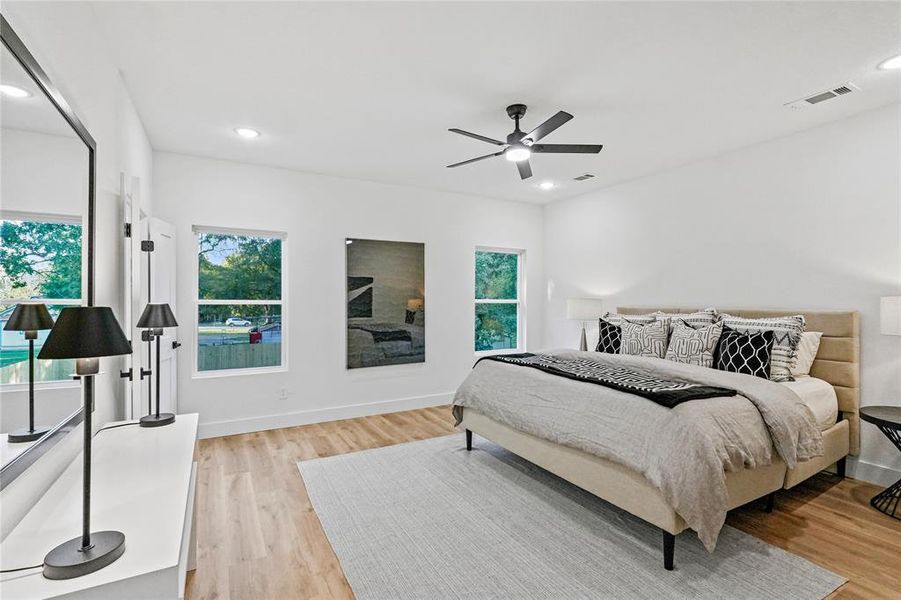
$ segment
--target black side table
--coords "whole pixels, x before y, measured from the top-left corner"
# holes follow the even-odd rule
[[[888,439],[901,451],[901,407],[887,406],[868,406],[860,409],[860,418],[877,426]],[[892,517],[901,520],[898,509],[901,502],[901,480],[899,480],[871,499],[870,504],[878,510]]]

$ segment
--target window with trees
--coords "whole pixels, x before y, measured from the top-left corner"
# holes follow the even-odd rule
[[[522,347],[523,328],[522,324],[523,306],[522,280],[523,252],[514,250],[500,250],[478,249],[475,254],[475,352],[491,352],[515,350]]]
[[[198,255],[196,348],[197,352],[196,372],[203,373],[242,369],[268,369],[281,367],[284,363],[285,343],[283,326],[285,314],[283,266],[284,234],[235,232],[216,230],[196,229]]]
[[[82,305],[83,265],[82,240],[82,225],[80,217],[38,216],[4,213],[0,219],[0,334],[0,384],[24,384],[28,382],[28,342],[24,332],[2,330],[17,304],[23,301],[43,302],[55,320],[64,306]],[[35,382],[70,381],[74,368],[74,360],[35,360]],[[38,332],[35,347],[36,355],[49,334],[49,330]]]

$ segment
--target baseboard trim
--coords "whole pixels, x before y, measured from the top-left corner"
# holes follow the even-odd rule
[[[335,407],[269,415],[249,418],[200,423],[198,431],[198,438],[203,439],[324,422],[411,410],[452,403],[453,392],[444,393]]]
[[[868,462],[862,461],[854,457],[849,457],[847,475],[852,478],[883,486],[888,486],[901,479],[901,472],[892,468]]]

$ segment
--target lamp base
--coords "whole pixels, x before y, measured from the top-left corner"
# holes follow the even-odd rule
[[[10,443],[15,443],[32,442],[37,440],[51,429],[48,427],[37,427],[32,431],[25,429],[9,433],[7,440]]]
[[[154,413],[140,418],[139,423],[141,427],[157,427],[167,425],[173,423],[175,420],[175,415],[171,413],[160,413],[157,417]]]
[[[69,579],[82,576],[102,569],[116,560],[122,555],[125,549],[125,537],[123,533],[116,531],[101,531],[91,533],[92,546],[85,550],[82,549],[82,538],[78,537],[61,544],[49,552],[44,559],[43,574],[45,578],[55,580]]]

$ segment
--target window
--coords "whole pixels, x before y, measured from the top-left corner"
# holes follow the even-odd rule
[[[522,347],[523,331],[522,317],[523,303],[522,283],[523,251],[491,250],[476,250],[475,258],[475,352],[492,352],[518,349]]]
[[[196,373],[205,373],[229,370],[278,368],[285,364],[284,324],[284,272],[283,265],[284,235],[280,234],[196,229],[198,254],[196,345],[197,352]]]
[[[44,302],[55,321],[62,308],[69,305],[81,305],[83,276],[82,225],[80,217],[36,216],[4,213],[0,219],[0,315],[0,330],[4,327],[18,302],[27,301]],[[22,331],[0,331],[0,380],[0,384],[26,384],[28,380],[28,366],[29,344]],[[74,360],[35,360],[35,382],[70,381],[74,368]],[[34,344],[36,356],[49,333],[40,330]]]

